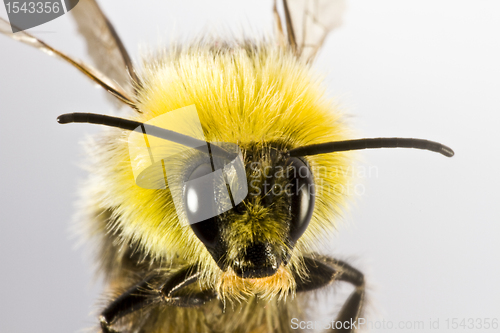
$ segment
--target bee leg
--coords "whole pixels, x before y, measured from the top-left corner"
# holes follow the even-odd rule
[[[362,313],[365,295],[365,288],[364,277],[362,273],[348,264],[342,261],[327,257],[318,257],[318,259],[305,258],[305,263],[310,273],[308,281],[299,281],[297,288],[297,292],[313,290],[324,286],[335,281],[342,281],[347,282],[353,285],[355,289],[350,295],[342,307],[335,320],[334,324],[338,325],[338,328],[332,330],[349,333],[354,332],[359,326],[358,320]]]
[[[106,321],[105,317],[101,315],[99,319],[100,320],[100,324],[102,333],[119,333],[119,332],[111,328],[109,323]]]
[[[334,330],[338,332],[355,332],[359,325],[359,318],[361,317],[363,309],[365,297],[365,288],[364,277],[362,273],[348,264],[340,260],[330,259],[332,263],[338,268],[339,273],[335,278],[335,280],[348,282],[352,284],[355,288],[345,302],[335,320],[335,322],[343,323],[342,328]]]
[[[164,284],[159,288],[152,287],[154,281],[158,281],[161,277],[154,275],[149,277],[135,285],[121,295],[110,304],[106,308],[100,315],[100,324],[103,333],[120,333],[111,327],[115,321],[128,314],[144,308],[150,305],[159,303],[163,301],[170,305],[179,306],[196,306],[204,304],[208,300],[215,297],[213,293],[205,292],[183,297],[181,296],[176,297],[174,293],[178,291],[197,280],[198,274],[190,266],[170,276]]]
[[[154,277],[149,277],[133,286],[109,304],[101,314],[99,318],[101,329],[103,333],[120,333],[110,327],[114,321],[128,314],[154,303],[155,299],[152,297],[153,293],[149,286]]]

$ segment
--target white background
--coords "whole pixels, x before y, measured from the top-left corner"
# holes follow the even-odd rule
[[[500,3],[496,1],[378,1],[350,1],[343,25],[328,40],[315,65],[317,70],[326,74],[330,94],[339,98],[355,130],[363,137],[394,136],[426,138],[444,143],[455,149],[456,156],[450,159],[429,152],[397,149],[360,152],[363,167],[376,167],[378,172],[363,180],[363,193],[356,201],[331,246],[332,255],[351,262],[366,273],[369,289],[368,320],[392,321],[395,326],[401,321],[424,321],[427,329],[429,318],[441,320],[439,332],[446,332],[446,318],[500,318],[499,215],[500,69]],[[0,35],[0,159],[0,287],[0,332],[74,332],[96,324],[95,306],[100,290],[99,282],[92,284],[91,262],[83,259],[84,249],[74,250],[75,241],[69,231],[78,182],[86,176],[78,165],[84,159],[78,142],[86,135],[100,129],[89,125],[58,125],[55,120],[58,114],[75,111],[109,113],[111,109],[102,92],[69,65]],[[231,1],[109,1],[102,5],[133,57],[137,60],[139,44],[157,46],[159,40],[168,41],[172,35],[181,40],[213,29],[237,31],[250,26],[253,33],[271,33],[271,1],[255,1],[247,4]],[[30,31],[54,46],[75,56],[86,59],[84,44],[67,15]],[[5,9],[1,8],[0,15],[6,18]]]

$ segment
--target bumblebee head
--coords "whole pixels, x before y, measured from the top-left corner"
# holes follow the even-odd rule
[[[111,131],[103,134],[104,139],[90,146],[100,152],[93,161],[95,176],[92,181],[92,198],[98,199],[95,206],[111,208],[117,221],[107,227],[119,235],[123,242],[135,246],[159,262],[181,262],[198,268],[202,275],[199,282],[209,288],[216,288],[220,297],[251,293],[271,296],[284,295],[294,289],[295,276],[307,275],[300,259],[321,246],[322,237],[335,230],[335,222],[346,205],[352,159],[345,151],[373,148],[393,148],[400,147],[426,149],[452,157],[453,151],[447,147],[427,140],[399,138],[373,138],[352,140],[348,125],[338,108],[326,95],[322,81],[304,61],[298,61],[293,53],[265,46],[228,48],[226,52],[210,46],[197,46],[175,53],[166,60],[148,62],[143,72],[142,86],[138,88],[137,110],[142,112],[128,119],[92,114],[65,114],[58,118],[60,124],[78,122],[100,124],[134,132],[152,145],[152,137],[171,142],[193,148],[207,146],[205,141],[239,144],[244,157],[242,166],[248,191],[244,198],[229,203],[229,209],[201,218],[196,214],[218,206],[221,201],[199,200],[207,193],[218,191],[212,186],[171,186],[170,180],[163,181],[164,174],[169,172],[181,181],[201,178],[214,170],[210,163],[183,163],[182,159],[168,159],[165,166],[156,160],[158,181],[164,185],[153,189],[139,187],[132,162],[145,167],[152,164],[148,143],[139,145],[142,156],[131,157],[127,131]],[[196,127],[183,125],[189,124],[186,112],[174,122],[170,121],[156,128],[150,121],[191,104],[195,105],[201,130],[191,134]],[[315,192],[300,184],[313,184]],[[280,166],[291,171],[280,173]]]
[[[205,246],[222,271],[232,270],[241,278],[259,278],[274,275],[281,265],[286,266],[291,256],[294,245],[307,228],[312,216],[315,199],[315,190],[312,172],[306,161],[300,158],[287,156],[282,150],[267,147],[246,149],[245,163],[247,196],[232,209],[216,216],[194,223],[200,220],[199,215],[211,211],[215,211],[219,200],[214,185],[204,182],[190,182],[212,173],[212,166],[208,164],[201,164],[192,171],[183,193],[187,216],[193,231]]]
[[[179,198],[183,203],[179,206],[184,207],[187,222],[194,233],[202,243],[219,268],[224,272],[231,271],[241,278],[260,278],[272,276],[281,268],[289,263],[296,243],[306,230],[313,215],[316,193],[316,187],[311,169],[303,157],[342,151],[372,148],[394,148],[399,147],[423,149],[437,152],[449,157],[453,156],[453,150],[439,143],[420,139],[394,138],[375,138],[329,142],[296,147],[290,150],[278,144],[268,143],[264,146],[256,144],[240,147],[246,156],[234,159],[234,154],[218,146],[168,130],[135,121],[101,115],[73,113],[58,117],[59,123],[88,122],[133,130],[141,128],[143,134],[147,132],[160,139],[176,142],[188,147],[212,147],[192,150],[206,157],[201,159],[187,153],[190,163],[177,163],[177,169],[170,170],[175,174],[184,174],[185,186],[171,186],[170,181],[165,178],[166,169],[162,161],[154,163],[158,168],[152,170],[161,177],[152,177],[154,186],[163,182],[164,187],[168,182],[171,193],[177,187],[180,191],[179,195],[172,194],[171,198]],[[242,175],[238,175],[231,180],[226,172],[214,176],[216,169],[220,171],[225,166],[216,164],[212,158],[207,159],[212,153],[220,155],[219,163],[225,160],[241,161],[239,169]],[[242,194],[233,190],[242,184],[246,186],[245,196],[235,200],[232,194]],[[155,228],[145,228],[156,236]],[[330,177],[328,181],[333,181],[337,177]],[[238,186],[232,188],[235,179]],[[240,172],[233,170],[233,176]],[[190,165],[189,169],[185,169],[185,165]],[[174,166],[176,158],[172,158]]]

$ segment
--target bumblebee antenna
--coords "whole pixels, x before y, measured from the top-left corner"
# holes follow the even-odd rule
[[[289,156],[294,157],[313,155],[342,151],[346,151],[366,149],[387,148],[413,148],[427,150],[439,153],[447,157],[451,157],[454,156],[454,152],[451,148],[436,142],[427,140],[410,138],[363,138],[365,139],[350,140],[324,143],[309,145],[292,149],[288,152]]]
[[[140,127],[144,134],[150,135],[170,141],[207,153],[206,149],[208,142],[201,140],[173,131],[152,125],[122,118],[99,114],[87,113],[68,113],[58,116],[57,120],[59,124],[78,123],[85,123],[96,124],[119,128],[133,131]],[[231,160],[234,159],[234,155],[214,144],[210,144],[209,151],[211,154]]]

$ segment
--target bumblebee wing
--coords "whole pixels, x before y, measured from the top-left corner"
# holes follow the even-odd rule
[[[278,10],[277,3],[278,0],[274,0],[273,13],[273,14],[275,21],[275,26],[277,38],[279,45],[284,46],[288,45],[287,37],[284,30],[283,29],[283,24]]]
[[[134,84],[140,84],[139,79],[135,71],[130,57],[116,31],[95,0],[70,0],[74,8],[71,13],[77,25],[79,33],[85,38],[88,52],[96,68],[108,77],[116,82],[129,94],[134,94]]]
[[[77,59],[71,57],[62,52],[55,49],[49,45],[23,30],[12,34],[10,23],[0,17],[0,32],[16,40],[34,47],[51,55],[53,55],[69,63],[102,87],[112,95],[122,102],[135,108],[135,100],[118,84],[95,68]]]
[[[313,60],[316,55],[321,48],[327,36],[330,32],[341,24],[343,14],[345,7],[345,0],[283,0],[283,20],[278,21],[279,17],[275,7],[275,17],[277,17],[277,25],[282,26],[281,21],[285,22],[286,29],[281,29],[281,35],[278,27],[278,39],[283,38],[284,34],[283,30],[286,30],[286,39],[287,43],[298,57],[302,58],[309,62]]]

